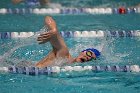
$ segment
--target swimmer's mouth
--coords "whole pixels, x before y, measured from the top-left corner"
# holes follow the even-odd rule
[[[80,58],[81,63],[82,62],[86,62],[86,60],[82,58]]]
[[[85,62],[93,60],[92,59],[92,58],[88,60],[81,58],[80,57],[80,62]],[[97,58],[93,59],[96,60],[96,59]]]

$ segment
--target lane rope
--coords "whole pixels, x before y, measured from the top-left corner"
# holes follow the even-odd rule
[[[73,72],[71,71],[78,72],[88,71],[99,72],[140,72],[140,68],[139,65],[129,65],[121,66],[117,65],[111,66],[110,65],[102,66],[97,65],[95,66],[67,66],[61,67],[57,66],[49,67],[42,68],[34,67],[17,67],[13,66],[9,67],[0,67],[0,72],[4,72],[11,73],[19,74],[34,75],[47,75],[55,73],[68,72]]]
[[[70,37],[139,37],[140,35],[140,30],[130,31],[104,31],[98,30],[100,31],[60,31],[60,33],[62,36],[63,37],[69,38]],[[0,39],[5,39],[20,38],[26,38],[36,35],[36,32],[0,32]]]
[[[122,7],[118,8],[7,8],[9,9],[5,8],[1,8],[0,10],[0,14],[127,14],[140,13],[140,7],[132,8],[127,8]]]

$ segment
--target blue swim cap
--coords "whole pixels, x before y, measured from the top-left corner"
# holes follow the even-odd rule
[[[101,54],[99,51],[99,50],[93,48],[89,48],[87,49],[82,51],[82,52],[85,51],[90,51],[95,52],[93,53],[97,56],[95,57],[99,57]]]

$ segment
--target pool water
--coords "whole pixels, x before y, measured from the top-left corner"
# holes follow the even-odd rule
[[[16,74],[4,73],[0,73],[0,92],[3,93],[40,93],[98,93],[125,93],[123,92],[132,93],[140,93],[140,73],[112,72],[96,72],[88,71],[86,72],[71,72],[48,75],[31,76],[29,75]],[[64,38],[72,56],[77,56],[79,52],[86,48],[91,47],[99,48],[102,52],[101,57],[95,61],[88,62],[81,64],[82,63],[71,64],[74,65],[129,65],[133,65],[135,64],[140,65],[139,61],[140,59],[139,54],[140,56],[140,37],[121,37],[117,38],[113,37],[104,37],[100,38]],[[138,14],[120,15],[116,14],[106,15],[92,15],[84,14],[82,15],[52,15],[56,21],[58,26],[59,31],[89,31],[93,30],[98,31],[98,30],[107,31],[122,31],[139,30],[140,28],[139,23],[140,25],[140,15]],[[0,57],[3,58],[0,62],[1,66],[6,66],[15,65],[22,61],[29,61],[35,63],[44,57],[52,49],[49,43],[42,45],[37,44],[36,40],[32,38],[28,38],[24,39],[0,39]],[[27,32],[31,31],[35,32],[39,31],[39,29],[43,27],[43,19],[46,15],[14,15],[10,14],[8,15],[0,15],[0,31],[3,32],[23,32],[21,31]]]
[[[117,7],[123,6],[128,7],[137,6],[140,2],[139,0],[133,0],[133,2],[130,0],[122,0],[124,1],[120,0],[115,1],[113,0],[75,0],[77,1],[73,0],[62,0],[64,1],[60,0],[51,0],[51,3],[59,3],[61,6],[66,7],[81,7],[79,8],[83,7],[81,8],[86,7],[114,7],[112,8]],[[15,5],[12,3],[11,4],[11,0],[8,0],[4,1],[6,0],[1,0],[0,8],[6,7],[9,8],[9,7],[12,8],[10,7],[15,8],[19,7],[21,8],[30,7],[28,6],[27,5],[23,3]],[[39,7],[39,6],[33,6],[35,7]],[[41,7],[43,6],[40,6],[40,8]],[[46,7],[45,5],[44,7]]]
[[[111,31],[122,30],[128,31],[133,30],[139,30],[140,28],[139,26],[140,14],[136,14],[122,15],[117,14],[105,15],[92,15],[88,14],[74,15],[63,15],[57,14],[59,15],[50,15],[53,16],[57,23],[59,31],[81,31],[98,30],[103,30],[103,31],[107,30]],[[1,32],[35,32],[40,30],[41,27],[42,29],[44,22],[44,17],[47,15],[37,15],[25,14],[27,15],[18,14],[17,16],[15,13],[13,17],[13,14],[8,14],[10,15],[0,15],[0,28]]]

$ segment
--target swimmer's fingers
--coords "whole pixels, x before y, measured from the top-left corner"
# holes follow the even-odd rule
[[[46,42],[50,41],[51,37],[55,35],[56,35],[56,33],[52,31],[53,32],[46,32],[42,34],[39,35],[37,39],[37,40],[39,43],[40,44],[46,43]]]
[[[41,44],[45,43],[41,37],[38,37],[37,40],[39,44]]]
[[[39,41],[40,39],[46,41],[44,40],[49,40],[51,37],[51,35],[47,34],[48,35],[44,35],[39,37],[38,38]]]
[[[45,39],[46,38],[50,38],[52,36],[49,34],[45,34],[41,36],[41,37]]]
[[[50,40],[38,40],[39,45],[40,44],[43,44],[49,41]]]
[[[40,35],[37,39],[37,41],[43,41],[43,39]]]
[[[54,33],[48,33],[40,35],[39,39],[40,38],[41,38],[45,40],[51,39],[54,35],[52,34]]]
[[[48,41],[41,39],[43,40],[40,39],[38,40],[37,40],[39,44],[43,44],[47,42]]]
[[[50,38],[50,35],[48,33],[44,33],[44,34],[39,35],[37,39],[40,40],[47,39],[45,38]]]
[[[48,37],[49,36],[53,36],[57,34],[57,32],[52,30],[48,31],[50,32],[46,32],[42,34],[39,35],[41,36]]]
[[[40,44],[46,43],[46,42],[50,41],[50,36],[41,36],[37,38],[37,40],[39,43]]]

